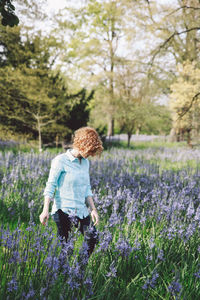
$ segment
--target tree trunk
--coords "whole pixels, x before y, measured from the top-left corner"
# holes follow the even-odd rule
[[[140,132],[141,128],[141,125],[138,125],[136,129],[136,135],[138,136]]]
[[[114,54],[113,45],[113,41],[115,37],[115,21],[113,17],[111,20],[111,29],[110,27],[111,33],[110,48],[110,69],[109,84],[110,102],[110,106],[112,110],[114,106],[114,68]],[[111,112],[110,112],[108,124],[108,132],[107,134],[109,137],[114,135],[114,118]]]
[[[108,122],[108,129],[107,134],[109,137],[114,135],[114,119],[111,117]]]
[[[172,126],[172,128],[169,135],[169,142],[175,142],[176,141],[177,143],[177,136],[176,131]]]
[[[38,131],[39,145],[39,152],[42,152],[42,142],[41,132],[41,128],[40,124],[41,126],[39,118],[37,119],[38,125]]]
[[[187,144],[191,149],[193,147],[191,137],[191,129],[188,129],[187,132]]]
[[[129,149],[130,146],[130,142],[132,134],[131,133],[127,133],[128,137],[128,142],[127,145]]]
[[[56,144],[56,148],[58,148],[59,138],[57,133],[56,135],[56,142],[55,140]]]

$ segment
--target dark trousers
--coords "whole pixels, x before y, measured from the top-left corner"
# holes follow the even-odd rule
[[[80,232],[84,235],[88,245],[88,254],[90,255],[93,251],[95,246],[98,241],[98,237],[96,229],[94,225],[90,225],[90,216],[85,217],[87,218],[80,219],[79,217],[75,216],[70,216],[66,213],[64,213],[60,208],[53,216],[54,221],[55,221],[57,226],[58,234],[61,238],[67,242],[69,234],[69,233],[74,225],[77,229],[79,227]]]

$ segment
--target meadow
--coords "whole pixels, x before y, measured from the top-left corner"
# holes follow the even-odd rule
[[[100,216],[100,222],[98,226],[99,242],[90,258],[87,257],[87,247],[83,237],[77,232],[71,234],[68,242],[63,246],[56,233],[56,226],[50,217],[47,227],[39,224],[39,216],[43,207],[43,192],[48,175],[51,161],[57,152],[45,150],[42,154],[34,151],[12,151],[8,148],[0,152],[0,257],[0,299],[61,299],[77,300],[82,299],[131,299],[135,300],[156,299],[170,300],[175,299],[200,299],[200,236],[199,232],[200,224],[200,149],[188,149],[183,145],[179,147],[165,144],[139,143],[132,146],[132,149],[112,148],[104,151],[101,158],[91,159],[90,164],[91,185],[94,195],[94,200]]]

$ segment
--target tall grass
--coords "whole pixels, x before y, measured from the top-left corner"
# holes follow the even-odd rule
[[[200,244],[199,228],[200,224],[200,191],[199,180],[200,174],[198,161],[200,156],[200,150],[189,150],[184,147],[178,148],[167,148],[163,147],[130,150],[126,149],[111,149],[105,152],[100,159],[92,159],[90,171],[95,203],[100,215],[100,223],[98,227],[99,242],[90,258],[87,257],[87,246],[82,235],[74,228],[68,242],[63,244],[57,236],[55,223],[50,219],[47,227],[43,227],[39,222],[39,215],[42,211],[44,186],[47,179],[51,160],[56,155],[47,151],[41,154],[32,152],[15,154],[11,152],[2,153],[0,157],[0,176],[1,180],[0,193],[0,218],[2,226],[0,232],[0,278],[1,284],[0,299],[170,299],[200,299],[200,264],[199,260]]]

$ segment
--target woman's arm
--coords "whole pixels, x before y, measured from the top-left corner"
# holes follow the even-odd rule
[[[43,211],[42,212],[39,217],[40,221],[43,225],[46,225],[47,220],[48,222],[49,214],[49,205],[54,195],[54,194],[57,184],[58,179],[62,171],[62,165],[60,161],[56,158],[52,160],[51,166],[47,183],[43,194],[45,198],[44,201]]]
[[[91,196],[87,196],[86,199],[86,204],[88,204],[89,208],[90,206],[92,220],[94,223],[94,225],[98,225],[99,223],[99,218],[98,213],[94,204],[93,199]]]
[[[49,204],[51,200],[51,198],[49,196],[45,196],[43,210],[39,217],[40,221],[43,225],[46,225],[46,222],[48,222],[49,216]]]

